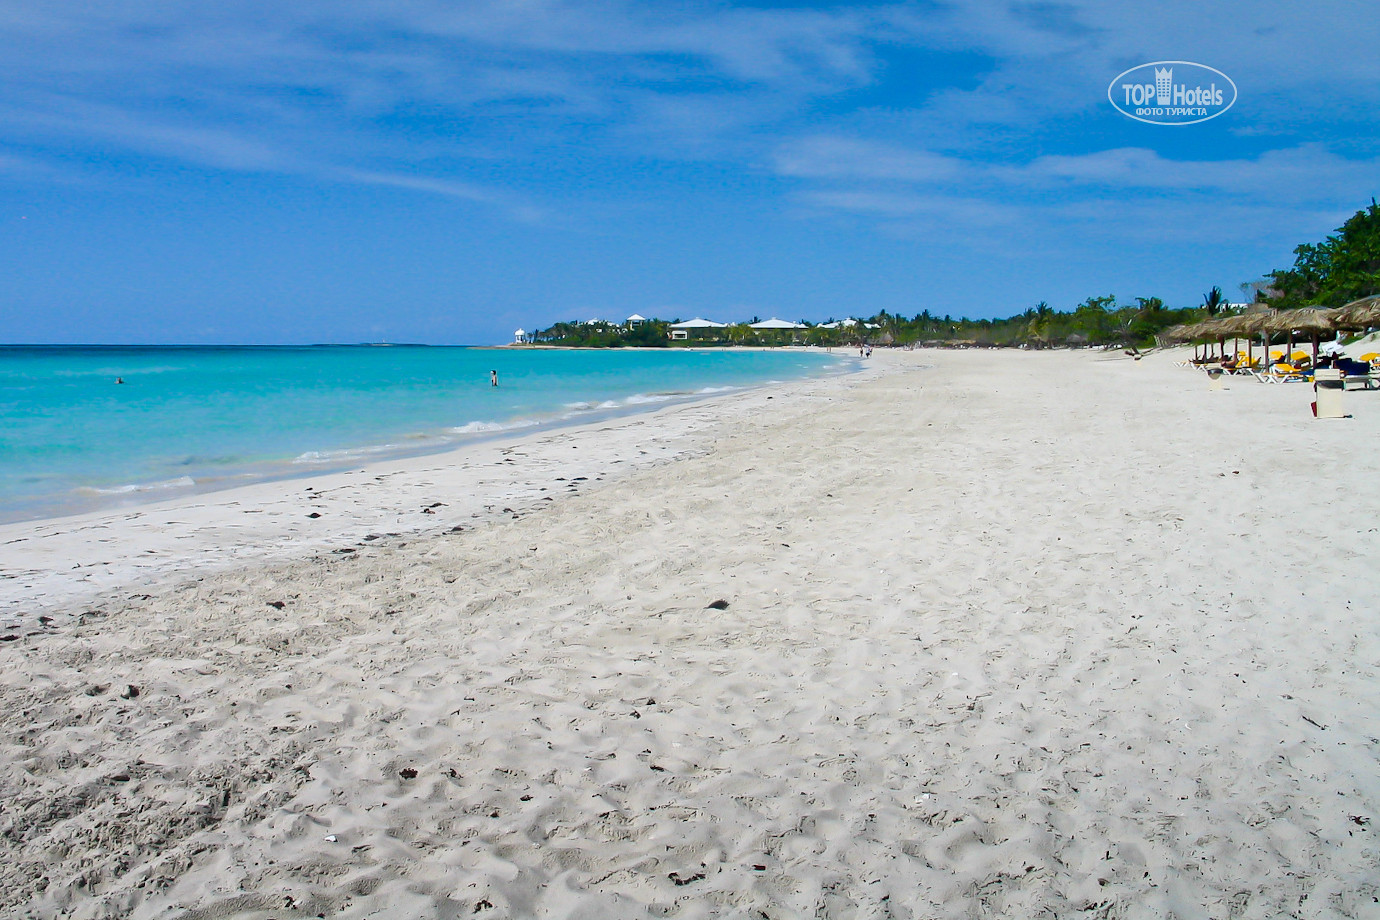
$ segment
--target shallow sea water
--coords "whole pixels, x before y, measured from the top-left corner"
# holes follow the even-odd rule
[[[805,350],[542,350],[409,346],[225,347],[8,347],[0,347],[0,522],[43,517],[109,505],[346,467],[364,460],[445,450],[514,429],[569,424],[802,376],[843,372],[852,366],[839,355]],[[498,371],[499,387],[490,384],[490,371]]]

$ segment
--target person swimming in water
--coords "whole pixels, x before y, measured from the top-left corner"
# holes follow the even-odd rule
[[[496,370],[491,370],[491,387],[498,387],[498,378]]]

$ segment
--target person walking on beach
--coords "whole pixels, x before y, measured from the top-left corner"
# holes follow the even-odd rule
[[[491,387],[498,387],[498,378],[496,370],[491,370]]]

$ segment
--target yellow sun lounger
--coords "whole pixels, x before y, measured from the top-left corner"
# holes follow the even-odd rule
[[[1264,383],[1300,382],[1306,380],[1305,376],[1292,365],[1284,363],[1277,363],[1264,371],[1252,372],[1256,379]]]

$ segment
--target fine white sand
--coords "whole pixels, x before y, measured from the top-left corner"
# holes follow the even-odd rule
[[[785,386],[657,414],[307,482],[280,483],[111,514],[0,528],[0,704],[0,915],[22,917],[831,917],[1380,917],[1380,619],[1380,392],[1346,392],[1352,419],[1313,420],[1308,387],[1232,379],[1222,391],[1160,354],[1140,361],[1095,353],[877,352],[866,375]]]

